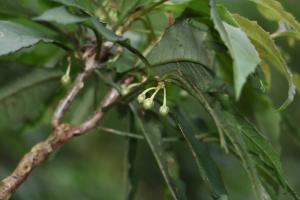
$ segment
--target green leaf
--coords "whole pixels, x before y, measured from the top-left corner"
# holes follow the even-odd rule
[[[33,122],[44,110],[47,102],[55,94],[60,83],[59,81],[62,73],[54,70],[38,69],[34,69],[9,63],[1,63],[0,74],[4,84],[1,84],[0,91],[0,132],[15,131],[19,131],[23,126],[29,122]]]
[[[0,56],[3,55],[11,53],[26,47],[29,47],[38,43],[39,42],[52,42],[54,41],[43,36],[43,34],[38,31],[24,26],[19,24],[7,21],[0,21]]]
[[[261,132],[269,138],[273,145],[274,145],[278,146],[279,144],[280,131],[281,117],[280,113],[276,111],[273,106],[272,102],[270,98],[266,96],[252,92],[253,93],[250,98],[252,99],[253,109],[253,115],[254,115],[257,126]]]
[[[198,64],[188,63],[179,63],[173,64],[167,64],[169,65],[173,65],[172,73],[177,73],[177,76],[173,76],[175,81],[185,89],[201,103],[206,110],[208,112],[215,123],[219,132],[222,132],[223,140],[228,140],[231,146],[231,150],[241,161],[251,181],[257,199],[270,200],[270,197],[264,185],[267,184],[259,172],[260,168],[267,166],[266,167],[270,177],[276,180],[276,183],[282,187],[285,191],[289,191],[289,187],[283,177],[279,156],[266,138],[259,133],[255,127],[236,112],[228,100],[225,100],[208,95],[205,91],[203,86],[201,87],[194,81],[197,76],[198,78],[198,82],[207,83],[213,80],[209,73],[206,74],[197,72],[195,72],[204,67]],[[296,200],[296,196],[292,193],[290,193]],[[167,65],[162,65],[164,69]],[[222,142],[222,137],[220,137],[220,138]]]
[[[244,168],[247,173],[252,185],[253,190],[257,199],[270,200],[269,194],[267,192],[262,182],[257,170],[257,164],[254,159],[249,150],[249,145],[241,133],[244,131],[244,127],[236,120],[235,116],[228,112],[222,109],[222,107],[217,103],[214,105],[206,108],[213,118],[218,119],[219,124],[218,125],[224,132],[226,136],[230,142],[232,146],[232,150],[238,157],[241,161]],[[207,100],[199,99],[201,103],[201,101],[207,102]],[[260,152],[256,155],[261,156]],[[259,138],[256,139],[259,140]]]
[[[127,200],[134,200],[135,195],[137,190],[137,181],[135,176],[134,175],[134,169],[135,171],[134,162],[136,157],[137,151],[137,140],[135,139],[130,138],[127,142],[126,160],[125,164],[126,176],[125,184],[126,188],[126,195],[125,195]]]
[[[266,164],[271,172],[270,176],[274,177],[283,188],[286,189],[286,185],[282,182],[283,178],[278,154],[276,154],[271,145],[261,134],[260,135],[251,123],[251,125],[241,116],[233,110],[230,103],[225,100],[217,100],[201,91],[201,89],[189,81],[183,81],[182,83],[185,89],[199,101],[210,115],[219,130],[223,132],[226,138],[231,143],[231,150],[241,161],[244,168],[245,169],[252,184],[253,190],[257,199],[269,200],[271,199],[266,189],[263,184],[264,184],[263,180],[258,171],[258,168]],[[191,71],[189,76],[193,76]],[[186,76],[184,79],[189,80]]]
[[[283,110],[284,109],[293,101],[295,93],[295,86],[293,82],[292,75],[290,72],[286,63],[280,52],[274,42],[270,37],[269,33],[268,33],[264,30],[255,22],[249,20],[243,17],[238,15],[234,15],[235,20],[237,21],[239,25],[253,42],[253,43],[256,47],[257,48],[260,55],[261,59],[270,63],[285,76],[288,82],[289,86],[288,96],[284,103],[283,103],[279,109],[279,110]]]
[[[90,0],[51,0],[62,4],[63,4],[67,6],[74,7],[82,10],[89,14],[92,14],[95,8],[95,2]]]
[[[300,147],[300,128],[299,130],[297,120],[290,115],[289,116],[286,112],[283,116],[283,122],[285,130],[287,129],[286,133],[290,135],[292,137],[292,141]]]
[[[104,23],[101,23],[96,17],[92,17],[91,20],[92,23],[97,32],[98,32],[106,39],[110,41],[117,42],[124,41],[125,39],[120,36],[116,35],[113,31],[107,28]]]
[[[135,166],[136,156],[137,158],[138,141],[134,138],[128,138],[126,142],[125,163],[124,169],[125,173],[125,199],[128,200],[134,200],[137,191],[138,181],[138,177],[136,177],[135,172],[136,168]],[[129,120],[129,132],[136,132],[136,125],[134,119],[135,119],[132,113],[130,113]]]
[[[33,18],[34,20],[41,21],[51,21],[56,22],[62,24],[66,24],[77,23],[85,21],[90,18],[85,17],[81,17],[76,15],[74,15],[67,11],[67,9],[63,6],[59,6],[61,7],[56,7],[48,10],[41,15]]]
[[[116,62],[114,63],[113,64],[116,69],[118,73],[123,73],[130,70],[131,69],[135,66],[135,63],[136,59],[135,55],[128,50],[126,49],[125,48],[122,54]]]
[[[25,16],[30,15],[31,11],[19,2],[18,1],[2,0],[0,3],[0,12],[1,14],[14,15]]]
[[[187,142],[190,149],[193,154],[201,175],[204,181],[209,185],[212,192],[212,196],[216,199],[228,199],[227,193],[218,167],[210,156],[209,152],[204,144],[203,144],[196,139],[195,134],[197,133],[190,122],[187,116],[182,114],[180,111],[175,112],[175,117],[181,132]]]
[[[207,27],[203,24],[198,24],[197,22],[190,20],[186,20],[182,21],[179,21],[167,30],[160,42],[154,47],[147,57],[152,67],[152,73],[161,76],[170,76],[174,71],[176,75],[180,68],[180,76],[185,78],[189,81],[193,82],[195,85],[203,90],[207,90],[211,86],[212,82],[210,71],[212,63],[212,57],[208,50],[208,47],[205,42],[206,38],[209,33]],[[225,141],[222,139],[222,147],[226,148]],[[223,138],[223,132],[219,129],[220,137]]]
[[[186,20],[182,21],[179,21],[174,25],[166,31],[163,38],[153,49],[149,54],[147,58],[151,65],[152,66],[158,66],[164,64],[171,63],[175,63],[181,61],[188,61],[201,64],[201,65],[209,67],[211,64],[209,59],[209,55],[203,42],[206,39],[208,27],[205,25],[192,20]]]
[[[139,116],[136,110],[132,104],[131,106],[130,106],[134,114],[137,123],[141,131],[144,135],[147,142],[153,154],[161,172],[169,189],[172,196],[175,200],[182,200],[186,199],[185,193],[184,192],[180,187],[180,186],[176,180],[172,175],[168,168],[167,155],[164,150],[163,145],[161,133],[159,128],[156,123],[153,122],[148,120],[147,122]]]
[[[219,32],[220,36],[227,47],[230,53],[233,60],[234,78],[234,87],[236,99],[240,98],[241,92],[243,87],[246,82],[248,76],[254,71],[256,67],[260,62],[260,60],[256,50],[247,36],[242,29],[235,27],[224,22],[220,19],[215,2],[215,0],[210,0],[211,12],[211,17],[214,23],[215,29]]]
[[[0,3],[0,15],[4,14],[6,16],[14,16],[25,17],[29,18],[33,16],[37,13],[44,12],[42,11],[49,7],[49,1],[47,0],[13,0],[15,1],[7,0],[1,0]]]
[[[224,100],[220,97],[216,99],[208,95],[196,84],[189,80],[194,76],[195,72],[186,68],[184,70],[185,72],[183,78],[179,80],[184,88],[199,101],[206,110],[210,115],[214,122],[220,134],[221,146],[223,140],[227,139],[231,145],[231,150],[235,153],[241,161],[244,168],[245,169],[252,184],[253,190],[255,194],[257,199],[261,200],[271,200],[265,189],[261,181],[257,170],[255,161],[252,156],[248,151],[249,149],[243,136],[241,133],[243,128],[236,119],[234,115],[227,111],[222,108],[230,108],[230,104],[228,100]],[[206,81],[212,81],[212,76],[199,76],[198,79],[206,79]],[[177,70],[183,71],[183,68]]]
[[[270,14],[268,15],[272,15],[272,19],[276,19],[277,21],[281,20],[285,22],[290,25],[293,29],[299,32],[300,32],[300,25],[297,21],[293,15],[286,11],[285,10],[279,1],[273,0],[249,0],[253,2],[254,2],[260,6],[260,10],[264,12],[261,13],[265,13],[266,12]]]
[[[131,12],[135,9],[136,9],[139,4],[140,4],[142,0],[122,0],[122,4],[120,6],[120,13],[121,11],[119,18],[120,22],[121,21],[127,17],[130,13]]]
[[[191,0],[189,3],[189,9],[190,9],[201,15],[206,16],[210,15],[209,14],[209,10],[210,12],[208,1]]]

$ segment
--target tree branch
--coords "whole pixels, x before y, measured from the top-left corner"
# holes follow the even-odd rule
[[[85,60],[85,66],[83,71],[77,75],[77,76],[71,88],[68,92],[66,96],[60,101],[57,107],[54,112],[52,119],[52,123],[53,127],[58,127],[60,123],[61,118],[65,112],[70,106],[73,101],[79,92],[84,86],[85,81],[96,68],[97,66],[95,59],[96,54],[95,53],[93,48],[88,48],[83,55],[83,59]],[[111,46],[103,50],[107,53],[111,47]]]
[[[23,156],[13,173],[4,179],[0,183],[0,200],[5,200],[9,199],[12,194],[26,179],[33,169],[40,165],[46,158],[60,146],[71,139],[75,136],[83,134],[87,131],[95,127],[97,122],[102,118],[105,111],[110,106],[118,99],[119,95],[118,91],[112,88],[104,98],[95,112],[90,116],[88,120],[79,125],[62,124],[58,125],[48,138],[32,147],[30,151]]]
[[[105,111],[119,99],[119,92],[113,87],[102,100],[93,114],[85,121],[79,125],[73,125],[66,123],[60,123],[60,119],[71,104],[79,92],[84,87],[84,82],[92,72],[96,69],[97,65],[95,59],[95,52],[91,53],[91,49],[86,51],[84,56],[85,62],[85,67],[83,72],[79,73],[67,95],[60,101],[53,115],[52,122],[54,130],[45,140],[40,142],[31,148],[29,152],[24,155],[11,175],[7,177],[0,182],[0,200],[7,200],[14,192],[26,179],[33,169],[40,165],[44,160],[60,146],[74,137],[85,133],[96,126],[97,122],[102,118]],[[123,81],[125,85],[130,83],[134,78],[130,76]],[[110,48],[109,46],[106,50],[107,52]],[[105,58],[101,60],[105,63]]]

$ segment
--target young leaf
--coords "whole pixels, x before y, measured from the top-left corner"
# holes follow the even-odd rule
[[[43,34],[38,31],[24,26],[13,22],[5,21],[0,21],[0,56],[3,55],[11,53],[26,47],[29,47],[38,43],[39,42],[52,42],[54,41],[50,39],[43,36]]]
[[[25,123],[30,122],[36,119],[41,113],[45,109],[46,103],[57,91],[59,84],[59,80],[62,74],[61,72],[42,69],[36,69],[24,68],[28,70],[20,74],[7,74],[5,73],[7,65],[3,63],[0,69],[1,75],[10,76],[17,76],[14,81],[8,82],[0,86],[0,112],[2,113],[0,116],[0,132],[14,131],[18,131],[22,128]],[[25,66],[13,65],[9,66],[19,69]]]
[[[59,6],[61,7],[56,7],[48,10],[41,15],[33,18],[34,20],[41,21],[51,21],[56,22],[62,24],[66,24],[77,23],[85,21],[89,18],[85,17],[82,17],[72,14],[69,12],[67,10],[64,6]]]
[[[275,66],[277,70],[279,70],[286,78],[288,82],[289,86],[288,97],[282,105],[281,104],[280,110],[284,109],[293,101],[295,93],[295,84],[294,86],[292,75],[288,68],[288,67],[285,61],[280,52],[268,33],[261,28],[257,23],[249,20],[241,16],[237,15],[233,15],[235,19],[239,25],[245,32],[248,36],[251,39],[258,50],[260,56],[263,60],[268,62]]]
[[[234,76],[234,86],[236,99],[239,99],[243,86],[246,82],[248,76],[254,71],[256,67],[260,62],[260,60],[256,50],[242,29],[233,26],[226,23],[221,20],[217,11],[215,0],[210,0],[211,12],[211,17],[214,23],[216,29],[219,33],[223,41],[226,45],[230,53],[233,60]]]
[[[282,20],[291,26],[295,30],[299,32],[300,32],[300,25],[294,17],[294,16],[285,10],[279,1],[273,0],[249,0],[253,2],[254,2],[260,6],[264,12],[269,11],[267,12],[271,13],[273,19],[276,19],[277,21]]]
[[[156,160],[160,170],[163,176],[172,196],[175,200],[185,200],[186,198],[184,191],[182,189],[178,183],[174,178],[170,172],[168,168],[167,157],[165,152],[163,148],[161,133],[158,126],[154,123],[150,121],[146,121],[141,118],[140,117],[137,112],[133,105],[130,106],[134,114],[137,123],[141,131],[144,135],[147,142]]]

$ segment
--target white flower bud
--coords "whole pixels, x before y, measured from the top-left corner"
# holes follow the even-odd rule
[[[129,94],[130,90],[131,89],[126,86],[121,86],[121,92],[122,96],[124,96],[128,94]]]
[[[151,109],[154,105],[153,99],[151,98],[147,98],[149,99],[145,99],[143,102],[143,105],[144,109]]]
[[[159,111],[162,116],[166,116],[169,112],[169,107],[164,105],[162,106],[161,106]]]
[[[138,95],[137,100],[139,103],[143,103],[146,98],[146,95],[142,93],[143,94]]]

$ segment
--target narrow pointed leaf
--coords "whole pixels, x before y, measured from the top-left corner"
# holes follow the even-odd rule
[[[254,2],[260,6],[261,6],[261,8],[260,10],[264,12],[270,13],[271,16],[272,14],[272,18],[278,20],[282,20],[291,26],[295,30],[299,32],[300,32],[300,24],[291,13],[287,12],[283,7],[279,1],[275,0],[249,0],[253,2]]]
[[[195,160],[200,171],[200,173],[204,181],[209,185],[212,192],[212,196],[216,199],[228,199],[227,193],[224,184],[219,170],[216,164],[210,156],[209,152],[204,144],[198,141],[195,136],[196,132],[193,126],[187,118],[187,116],[184,116],[180,111],[175,112],[175,117],[179,128],[182,134],[186,140],[191,151],[194,156]]]

